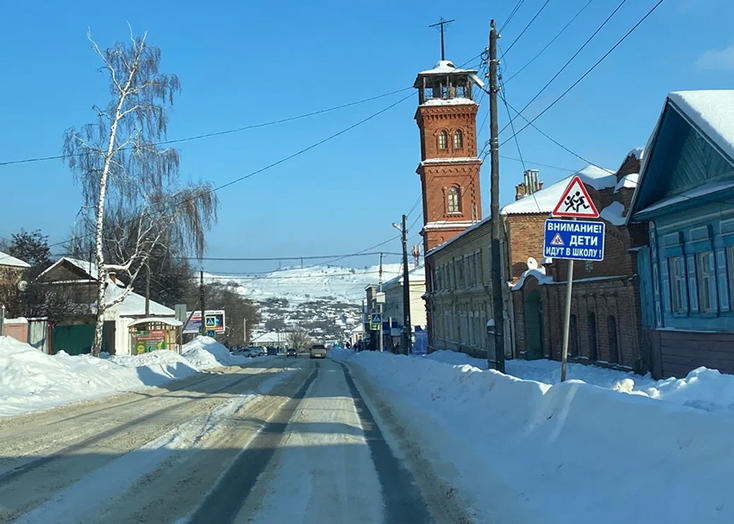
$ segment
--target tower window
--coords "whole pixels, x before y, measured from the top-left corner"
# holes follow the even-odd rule
[[[446,150],[448,147],[448,135],[446,131],[441,131],[439,135],[438,140],[439,149],[442,150]]]
[[[453,146],[455,150],[459,150],[463,149],[463,134],[461,130],[456,130],[454,134],[453,141]]]
[[[448,213],[461,213],[460,198],[460,191],[458,187],[449,187],[447,195],[447,209]]]

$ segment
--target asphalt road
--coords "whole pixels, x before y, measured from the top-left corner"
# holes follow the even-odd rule
[[[445,488],[409,443],[382,398],[356,372],[334,361],[278,357],[254,360],[249,366],[224,368],[170,383],[166,386],[0,421],[0,522],[37,523],[168,523],[172,524],[231,523],[449,523],[468,522],[443,494]]]

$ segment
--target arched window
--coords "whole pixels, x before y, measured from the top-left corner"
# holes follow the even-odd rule
[[[578,356],[579,354],[578,324],[577,316],[572,314],[570,318],[570,330],[569,353],[573,356]]]
[[[590,360],[594,361],[598,360],[597,332],[596,319],[594,313],[589,313],[587,319],[587,325],[589,345],[589,356]]]
[[[460,130],[456,130],[454,134],[453,141],[453,146],[455,150],[459,150],[463,149],[463,132]]]
[[[447,198],[447,209],[448,213],[461,213],[460,198],[460,191],[458,187],[453,186],[448,189]]]
[[[441,131],[439,135],[438,140],[439,149],[442,150],[446,150],[448,147],[448,135],[446,131]]]

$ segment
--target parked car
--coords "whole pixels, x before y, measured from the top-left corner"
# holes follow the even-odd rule
[[[286,358],[289,357],[296,357],[298,356],[297,351],[295,348],[288,348],[286,352]]]
[[[327,353],[327,349],[325,345],[321,344],[313,344],[310,349],[310,358],[326,358]]]
[[[267,355],[270,356],[277,356],[278,353],[277,348],[273,347],[268,347],[267,350]]]

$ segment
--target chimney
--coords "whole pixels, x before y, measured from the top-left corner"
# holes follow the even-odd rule
[[[516,201],[527,195],[530,195],[542,189],[543,184],[539,179],[539,171],[536,169],[531,169],[524,172],[524,182],[516,187]]]
[[[114,272],[110,272],[109,271],[108,276],[113,283],[117,283],[116,277],[116,273]]]

